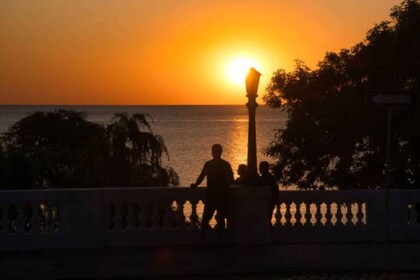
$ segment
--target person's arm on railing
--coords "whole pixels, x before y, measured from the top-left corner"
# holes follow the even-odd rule
[[[228,184],[229,186],[233,184],[234,184],[234,177],[232,168],[230,164],[228,164],[228,170],[229,168],[228,175]]]
[[[192,183],[190,186],[193,188],[195,188],[201,184],[207,174],[207,164],[205,164],[202,170],[195,183]]]

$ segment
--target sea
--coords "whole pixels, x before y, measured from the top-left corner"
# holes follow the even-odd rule
[[[20,119],[36,111],[53,111],[59,109],[75,110],[85,112],[88,120],[102,124],[106,124],[111,121],[115,113],[125,112],[129,114],[140,113],[149,114],[153,132],[163,137],[169,155],[163,159],[164,165],[172,167],[178,174],[180,178],[180,186],[188,186],[196,180],[204,163],[211,158],[211,146],[216,143],[222,144],[223,150],[222,158],[230,162],[236,176],[236,171],[239,164],[247,163],[248,112],[246,105],[204,105],[182,106],[62,106],[37,106],[1,105],[0,110],[0,133],[6,131],[14,123]],[[275,160],[264,154],[264,150],[274,138],[276,130],[283,128],[287,120],[287,114],[278,109],[274,109],[264,106],[258,106],[256,115],[257,157],[258,161],[266,160],[270,162]]]

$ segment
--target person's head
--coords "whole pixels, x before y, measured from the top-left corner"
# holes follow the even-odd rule
[[[237,174],[238,172],[238,175],[242,177],[242,176],[246,176],[247,172],[247,165],[243,164],[240,164],[238,167]]]
[[[265,174],[269,172],[269,163],[267,161],[263,161],[259,163],[259,170],[260,174]]]
[[[222,153],[222,146],[219,144],[214,144],[212,147],[212,154],[213,158],[220,158]]]

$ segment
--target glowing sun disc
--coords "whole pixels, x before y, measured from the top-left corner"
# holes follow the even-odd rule
[[[228,78],[231,83],[238,85],[243,86],[245,82],[245,78],[248,72],[251,67],[257,67],[256,62],[250,58],[244,57],[240,57],[238,58],[232,59],[228,64],[226,68],[226,73]]]

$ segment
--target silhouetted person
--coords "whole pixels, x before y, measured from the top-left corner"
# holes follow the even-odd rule
[[[225,227],[225,218],[227,218],[227,212],[229,203],[228,196],[229,188],[233,182],[233,172],[230,163],[221,158],[222,151],[222,147],[219,143],[212,146],[212,153],[213,159],[205,163],[202,170],[195,183],[191,184],[191,187],[196,187],[201,184],[205,177],[207,177],[207,190],[202,222],[202,228],[201,241],[204,242],[207,231],[209,227],[209,222],[216,210],[218,211],[216,216],[218,236],[219,242],[222,237]]]
[[[235,179],[234,183],[235,185],[239,185],[244,186],[248,184],[248,176],[247,178],[248,173],[248,169],[247,165],[243,164],[240,164],[238,167],[237,174],[238,172],[239,177]]]
[[[269,186],[271,191],[271,194],[269,202],[269,211],[270,225],[273,211],[276,206],[279,202],[279,190],[278,185],[274,176],[270,173],[269,168],[269,163],[266,161],[262,161],[259,165],[260,178],[261,182],[262,185]]]

